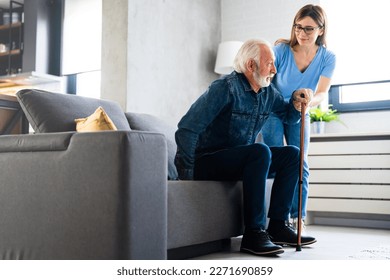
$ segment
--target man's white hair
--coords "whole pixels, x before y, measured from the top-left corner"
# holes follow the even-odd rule
[[[261,54],[260,47],[261,45],[265,45],[271,49],[272,51],[272,47],[271,45],[268,41],[260,39],[250,39],[252,40],[247,40],[241,47],[238,52],[234,60],[234,70],[239,73],[244,73],[246,70],[246,62],[251,59],[254,59],[259,65],[259,59]]]

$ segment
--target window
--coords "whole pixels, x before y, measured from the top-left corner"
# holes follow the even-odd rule
[[[378,110],[390,109],[390,81],[379,82],[363,83],[342,85],[336,86],[332,86],[329,93],[329,103],[333,105],[333,108],[338,110],[340,112],[361,111]]]
[[[321,5],[325,10],[328,17],[329,25],[327,37],[328,41],[328,47],[336,54],[337,60],[335,72],[333,77],[329,103],[333,104],[335,109],[341,111],[356,111],[369,110],[390,109],[390,73],[388,70],[388,63],[390,60],[390,53],[387,48],[390,44],[390,37],[386,35],[390,26],[390,18],[386,6],[387,1],[380,0],[360,1],[347,1],[321,0]]]
[[[91,72],[86,72],[77,74],[76,83],[76,94],[79,95],[99,99],[101,94],[101,71],[89,71]]]
[[[62,75],[69,75],[92,71],[96,71],[101,69],[101,43],[102,37],[101,33],[102,27],[102,0],[66,0],[64,4],[63,37],[62,42]]]

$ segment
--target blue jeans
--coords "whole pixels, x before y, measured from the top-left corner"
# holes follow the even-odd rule
[[[195,161],[194,176],[194,180],[219,180],[232,181],[243,180],[244,220],[245,227],[251,229],[265,229],[266,219],[265,199],[266,183],[269,172],[275,172],[275,177],[271,193],[271,198],[268,216],[271,219],[287,221],[288,217],[299,176],[298,172],[299,168],[299,149],[293,146],[279,147],[269,147],[261,142],[256,144],[240,146],[219,151],[202,156]]]
[[[285,136],[286,145],[292,145],[300,148],[300,128],[301,124],[300,122],[296,124],[292,125],[288,125],[282,122],[277,116],[271,115],[263,127],[261,131],[264,143],[271,147],[277,146],[278,147],[284,146],[283,140]],[[304,149],[303,183],[302,186],[302,218],[304,219],[306,216],[307,203],[308,195],[308,183],[309,173],[308,158],[307,160],[310,136],[310,120],[308,114],[305,117],[305,126]],[[299,188],[296,189],[292,206],[290,213],[290,218],[297,218],[299,209],[298,202]]]

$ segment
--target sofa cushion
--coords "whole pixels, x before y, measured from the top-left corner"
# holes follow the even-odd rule
[[[147,114],[136,113],[130,112],[126,112],[125,114],[132,130],[148,131],[157,132],[165,135],[167,141],[168,153],[168,179],[175,180],[179,177],[174,162],[175,157],[177,148],[174,136],[176,129],[172,126],[155,116]]]
[[[83,118],[75,119],[76,125],[76,130],[79,132],[91,132],[95,131],[112,130],[117,130],[116,126],[115,125],[107,114],[101,106],[99,106],[92,115],[88,116],[89,117]]]
[[[16,95],[23,110],[28,120],[35,132],[40,133],[55,132],[76,131],[76,126],[75,119],[92,114],[98,106],[102,106],[110,117],[118,130],[130,130],[130,127],[122,109],[116,102],[107,100],[91,98],[68,94],[56,93],[34,89],[25,89],[18,92]]]

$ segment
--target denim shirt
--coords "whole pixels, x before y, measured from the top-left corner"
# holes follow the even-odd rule
[[[186,180],[193,180],[193,175],[194,163],[197,158],[209,153],[242,145],[254,144],[258,134],[271,112],[277,115],[288,124],[297,123],[300,119],[300,113],[294,108],[291,98],[288,103],[272,84],[269,87],[263,88],[257,93],[253,91],[248,81],[244,75],[233,71],[232,73],[221,78],[213,82],[205,93],[201,95],[179,122],[175,137],[178,149],[176,155],[175,162],[179,175],[179,179]]]

